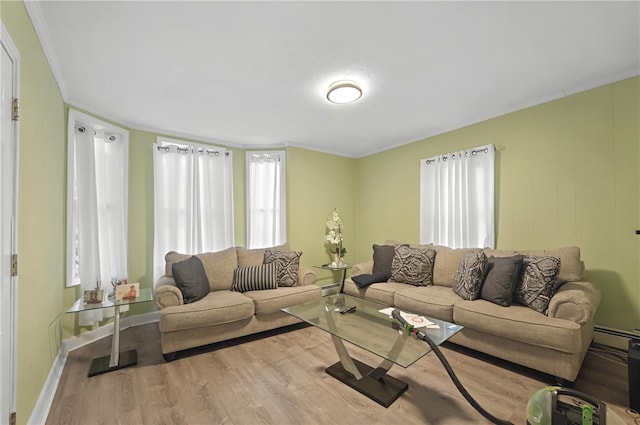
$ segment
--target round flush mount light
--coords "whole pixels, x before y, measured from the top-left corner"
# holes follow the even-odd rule
[[[330,102],[340,104],[351,103],[358,99],[362,96],[362,91],[356,82],[344,80],[342,81],[336,81],[329,86],[327,94],[327,98]]]

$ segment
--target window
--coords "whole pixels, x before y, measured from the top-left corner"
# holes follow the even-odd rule
[[[89,289],[96,287],[96,280],[106,284],[114,277],[121,278],[127,277],[128,158],[128,131],[70,109],[68,125],[67,240],[67,287],[81,283]]]
[[[286,240],[286,204],[285,151],[272,151],[268,152],[246,152],[247,171],[247,248],[263,248],[283,244]]]
[[[232,172],[232,152],[216,146],[195,144],[184,141],[159,137],[153,149],[154,173],[154,239],[153,270],[154,284],[165,271],[164,257],[168,251],[175,251],[188,254],[222,250],[234,245],[233,197]]]
[[[420,243],[431,243],[448,246],[452,248],[475,247],[495,247],[494,198],[494,145],[487,145],[468,150],[451,153],[420,161]]]

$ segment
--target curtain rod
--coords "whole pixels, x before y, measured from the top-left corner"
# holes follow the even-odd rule
[[[112,142],[117,140],[117,136],[112,134],[105,133],[105,137],[108,134],[107,140]],[[85,133],[87,129],[86,128],[85,126],[80,125],[76,125],[76,127],[77,131],[81,133]],[[97,136],[97,132],[94,128],[93,130],[93,134]]]
[[[175,145],[168,145],[162,146],[158,145],[157,148],[159,150],[165,150],[166,152],[170,151],[171,146],[175,146],[178,153],[188,153],[190,149],[192,150],[197,150],[198,153],[202,154],[206,153],[207,155],[212,154],[215,156],[219,156],[221,152],[217,150],[207,149],[205,150],[204,148],[182,147]],[[224,155],[229,157],[229,152],[225,150]]]
[[[486,148],[480,149],[474,149],[470,151],[472,155],[473,156],[474,156],[478,153],[488,153],[488,148],[484,147]],[[448,159],[449,155],[451,155],[452,159],[456,159],[456,153],[451,153],[453,154],[446,154],[442,156],[442,160],[445,161]],[[428,165],[432,163],[432,162],[436,162],[437,158],[438,157],[434,157],[432,158],[426,159],[425,162]],[[469,151],[465,151],[464,153],[465,157],[468,157],[469,153]]]

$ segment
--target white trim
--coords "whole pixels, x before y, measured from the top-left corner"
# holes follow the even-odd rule
[[[27,424],[44,424],[47,418],[53,402],[58,385],[68,357],[69,352],[86,345],[113,334],[113,326],[109,324],[94,330],[86,332],[78,336],[71,337],[63,341],[59,348],[57,356],[54,362]],[[150,323],[158,322],[160,314],[158,311],[133,316],[122,319],[121,324],[121,330]]]
[[[64,100],[68,97],[68,91],[63,73],[56,54],[50,34],[43,15],[42,9],[37,1],[24,1],[23,3],[35,30],[54,77]]]
[[[18,334],[17,328],[19,284],[19,276],[11,278],[10,299],[8,304],[10,319],[11,323],[9,333],[11,357],[9,361],[10,367],[10,374],[11,388],[9,396],[9,407],[11,412],[16,412],[17,408],[17,381],[18,359],[17,348],[18,344],[17,340]],[[19,175],[20,131],[20,121],[13,121],[13,132],[12,136],[15,147],[14,158],[14,175],[12,223],[11,248],[13,254],[18,254],[18,232]],[[20,99],[20,53],[4,24],[0,20],[0,48],[5,49],[10,58],[13,60],[13,77],[12,86],[14,97]]]

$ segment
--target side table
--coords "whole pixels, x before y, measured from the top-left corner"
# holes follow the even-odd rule
[[[116,301],[114,300],[105,299],[102,303],[93,304],[85,303],[83,297],[77,300],[65,313],[76,313],[84,311],[114,307],[114,327],[111,351],[110,355],[93,359],[88,375],[89,377],[116,370],[137,364],[137,352],[135,349],[126,351],[121,353],[119,345],[120,333],[120,307],[124,305],[129,305],[151,301],[153,300],[152,290],[148,288],[144,288],[139,291],[139,296],[134,299]]]
[[[330,264],[325,264],[323,265],[317,266],[313,266],[313,267],[326,270],[333,271],[342,271],[342,277],[341,279],[339,293],[342,293],[344,288],[344,283],[346,278],[346,274],[347,270],[351,269],[353,267],[348,265],[338,266],[333,266]]]

